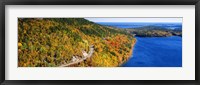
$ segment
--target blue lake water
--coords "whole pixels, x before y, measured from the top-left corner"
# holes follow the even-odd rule
[[[181,67],[182,65],[182,38],[177,36],[173,36],[171,37],[153,37],[151,38],[137,37],[137,42],[135,45],[134,50],[133,48],[133,53],[131,57],[127,62],[122,65],[124,67]]]
[[[124,67],[182,67],[182,37],[177,36],[174,36],[170,37],[136,37],[137,39],[137,41],[133,50],[133,53],[130,59],[121,66]],[[97,24],[100,24],[106,26],[111,26],[119,28],[135,28],[145,26],[159,26],[165,28],[174,29],[178,28],[182,29],[182,24],[180,23],[124,23],[118,22],[120,23],[106,22],[101,22]]]

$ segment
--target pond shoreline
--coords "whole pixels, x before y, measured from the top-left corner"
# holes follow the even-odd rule
[[[122,62],[119,66],[119,67],[123,67],[121,66],[128,61],[131,57],[132,54],[133,56],[133,50],[135,46],[136,42],[137,44],[137,39],[135,37],[135,42],[133,42],[131,46],[131,51],[127,54],[129,55],[126,59],[126,61]]]

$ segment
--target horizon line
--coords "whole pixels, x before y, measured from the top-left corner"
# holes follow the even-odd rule
[[[181,22],[93,22],[95,23],[183,23]],[[90,21],[92,22],[94,21]]]

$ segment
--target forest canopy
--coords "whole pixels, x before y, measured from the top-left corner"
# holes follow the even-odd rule
[[[69,66],[94,67],[109,67],[120,66],[124,62],[128,60],[131,54],[133,45],[135,44],[136,40],[132,35],[123,30],[116,29],[109,27],[103,26],[87,20],[83,18],[18,18],[18,67],[55,67],[70,63],[75,55],[78,59],[84,57],[83,52],[89,53],[92,45],[94,49],[94,51],[91,58],[88,58],[82,62],[71,65]]]

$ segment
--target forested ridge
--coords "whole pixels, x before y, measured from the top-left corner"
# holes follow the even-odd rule
[[[131,54],[133,45],[135,44],[136,40],[132,35],[128,33],[123,30],[115,29],[111,27],[107,27],[99,25],[93,22],[91,22],[83,18],[19,18],[18,21],[18,67],[54,67],[70,63],[74,55],[78,58],[83,58],[83,51],[88,53],[90,49],[90,46],[94,46],[94,52],[91,57],[80,63],[75,64],[71,66],[81,66],[88,67],[86,66],[99,67],[105,67],[103,66],[110,67],[119,66],[123,63],[128,60]]]
[[[157,26],[146,26],[142,27],[134,28],[130,28],[124,29],[128,32],[134,34],[136,34],[136,36],[141,37],[160,37],[175,36],[182,36],[182,29],[170,29],[164,28]]]

